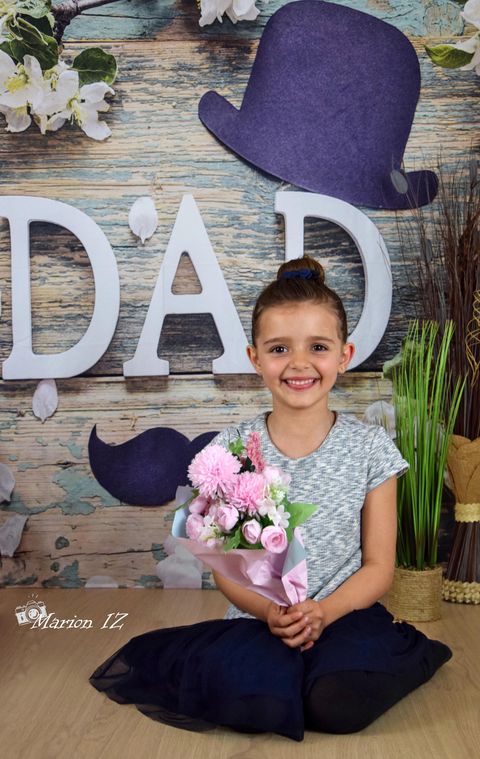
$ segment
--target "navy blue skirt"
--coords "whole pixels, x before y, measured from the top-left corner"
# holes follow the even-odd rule
[[[272,633],[263,621],[248,618],[210,620],[191,625],[154,630],[132,638],[94,671],[89,680],[94,687],[116,702],[135,704],[139,710],[153,718],[183,727],[201,730],[216,726],[226,726],[241,732],[273,732],[301,741],[304,734],[304,703],[316,678],[328,673],[357,670],[401,675],[423,669],[429,675],[451,657],[451,650],[444,644],[430,639],[409,623],[396,623],[383,605],[377,602],[367,609],[355,610],[330,624],[311,648],[304,652],[290,648]]]

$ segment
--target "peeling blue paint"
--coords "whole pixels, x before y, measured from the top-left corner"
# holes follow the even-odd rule
[[[48,445],[48,442],[43,439],[44,438],[38,437],[34,439],[41,445],[45,447],[49,446]]]
[[[155,575],[141,575],[135,584],[135,587],[141,586],[146,588],[151,587],[156,587],[161,588],[162,584],[159,578]]]
[[[8,456],[8,460],[14,462],[12,461],[16,461],[18,460],[18,456],[13,455],[9,455],[11,456]]]
[[[53,506],[58,506],[64,514],[72,515],[76,514],[87,515],[94,512],[98,506],[103,507],[117,506],[121,505],[119,500],[111,496],[93,477],[90,473],[83,473],[79,470],[73,467],[61,471],[57,473],[52,477],[52,481],[64,490],[66,495],[63,501],[50,505]],[[94,504],[89,499],[93,498],[98,499]]]
[[[54,562],[50,565],[50,569],[55,572],[58,572],[60,568],[60,566],[59,562]]]
[[[160,561],[166,558],[167,554],[162,544],[152,543],[151,548],[152,553],[154,558],[158,561]]]
[[[2,578],[1,583],[2,587],[24,586],[28,586],[33,585],[38,581],[38,577],[33,575],[20,579],[14,576],[9,572],[5,577]]]
[[[77,459],[83,460],[83,450],[84,450],[83,446],[78,445],[75,441],[71,441],[67,442],[60,442],[60,446],[67,447],[72,456]]]
[[[78,573],[79,563],[76,559],[72,564],[68,565],[63,568],[57,577],[53,577],[42,581],[42,586],[46,588],[56,587],[67,588],[76,588],[83,587],[86,582],[86,578],[79,578]]]
[[[31,508],[26,506],[26,505],[14,490],[12,494],[12,498],[10,503],[1,504],[0,511],[7,512],[11,514],[15,513],[29,515],[33,513],[37,513],[45,509],[42,507],[38,509],[38,512]]]
[[[17,471],[20,472],[26,471],[30,469],[37,469],[39,465],[28,462],[20,462],[17,467]]]
[[[69,546],[70,544],[69,540],[62,536],[60,536],[56,539],[55,544],[55,548],[57,549],[61,549]]]
[[[212,590],[217,589],[217,588],[213,580],[213,576],[211,572],[209,570],[202,573],[202,589],[207,589]]]

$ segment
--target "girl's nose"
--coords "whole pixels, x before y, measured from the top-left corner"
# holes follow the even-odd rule
[[[302,368],[310,366],[310,357],[307,351],[301,350],[296,350],[291,355],[290,362],[291,366],[297,368]]]

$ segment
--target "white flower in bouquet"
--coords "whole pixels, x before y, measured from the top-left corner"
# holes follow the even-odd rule
[[[277,506],[275,513],[271,517],[273,524],[278,527],[287,528],[289,524],[290,513],[285,510],[285,505],[281,504]]]

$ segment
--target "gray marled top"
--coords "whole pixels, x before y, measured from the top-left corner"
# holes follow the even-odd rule
[[[316,600],[326,597],[361,567],[361,511],[366,494],[392,476],[404,473],[409,466],[382,426],[364,424],[353,416],[339,413],[333,426],[320,447],[307,456],[293,459],[282,454],[271,441],[266,424],[267,412],[263,412],[254,418],[224,429],[210,442],[226,446],[240,435],[245,443],[251,431],[259,431],[263,456],[268,464],[276,466],[289,473],[291,477],[288,496],[290,501],[318,503],[318,509],[301,527],[307,554],[308,584],[307,596]],[[252,616],[231,604],[225,615],[227,619]]]

